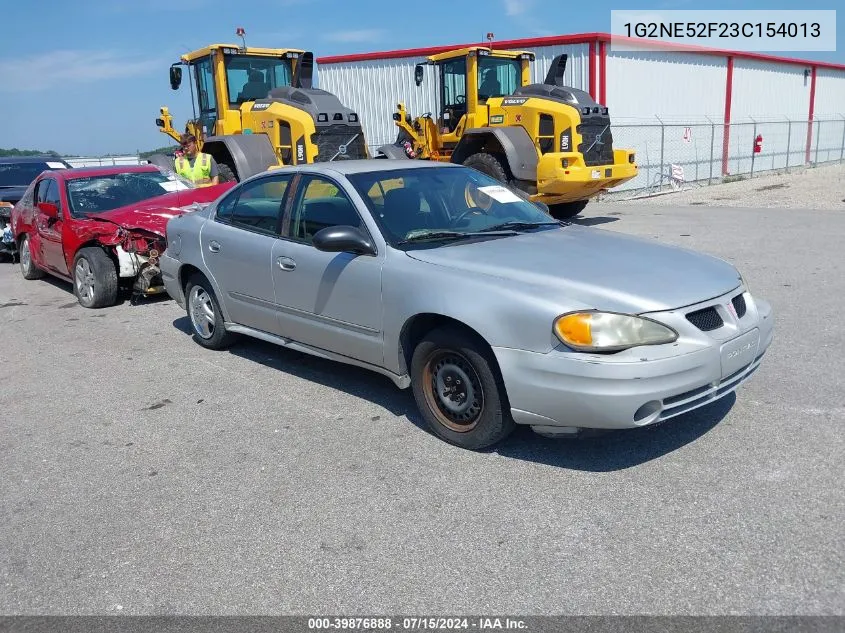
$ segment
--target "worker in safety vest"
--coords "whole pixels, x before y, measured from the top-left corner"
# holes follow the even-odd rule
[[[209,186],[219,184],[219,175],[217,163],[211,155],[197,151],[197,144],[195,135],[185,133],[181,139],[181,144],[184,154],[175,160],[175,166],[177,174],[193,182],[199,187]]]

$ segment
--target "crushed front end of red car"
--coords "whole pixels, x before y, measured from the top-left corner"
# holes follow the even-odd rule
[[[132,283],[132,294],[131,303],[135,304],[140,298],[165,293],[158,258],[166,248],[166,225],[171,218],[202,209],[237,183],[232,182],[170,194],[156,199],[118,209],[75,222],[73,233],[80,244],[94,240],[111,251],[115,262],[119,279]]]

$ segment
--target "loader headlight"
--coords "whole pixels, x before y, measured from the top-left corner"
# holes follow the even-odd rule
[[[647,318],[617,313],[593,311],[584,311],[562,315],[555,320],[553,329],[557,337],[565,344],[579,351],[596,352],[618,351],[636,346],[662,344],[674,342],[678,337],[678,333],[672,329],[653,320]]]

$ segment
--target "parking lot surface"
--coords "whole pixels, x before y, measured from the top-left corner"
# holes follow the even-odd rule
[[[843,458],[845,339],[843,332],[845,212],[823,210],[642,206],[591,204],[577,222],[700,249],[736,263],[755,293],[771,301],[776,317],[776,339],[756,376],[733,396],[663,425],[580,440],[551,440],[521,428],[496,450],[476,454],[452,447],[425,431],[409,391],[400,391],[385,377],[247,339],[225,352],[206,351],[190,339],[185,313],[169,298],[99,310],[79,308],[68,283],[23,280],[16,265],[0,262],[0,446],[2,515],[0,525],[0,612],[7,614],[633,614],[843,614],[845,601]]]

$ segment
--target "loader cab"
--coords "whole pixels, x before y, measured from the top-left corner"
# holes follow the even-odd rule
[[[297,63],[305,51],[290,49],[269,49],[242,47],[231,44],[217,44],[183,55],[178,63],[172,66],[170,72],[171,86],[174,90],[178,89],[181,79],[180,64],[188,67],[197,126],[203,136],[234,134],[242,132],[241,109],[244,105],[266,97],[272,89],[291,86]]]
[[[471,47],[428,57],[428,64],[435,66],[438,79],[438,109],[437,128],[444,137],[444,143],[457,142],[465,129],[487,125],[489,118],[486,104],[490,98],[510,96],[520,87],[530,83],[530,63],[534,58],[534,54],[529,52],[496,50],[485,47]],[[420,77],[422,66],[417,66],[416,79]]]

